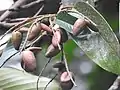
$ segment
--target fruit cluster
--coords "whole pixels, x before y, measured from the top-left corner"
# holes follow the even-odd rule
[[[68,40],[68,36],[66,31],[63,29],[58,27],[54,29],[50,28],[51,27],[44,23],[37,23],[34,25],[33,26],[28,36],[27,41],[31,42],[32,43],[36,40],[37,40],[34,44],[33,47],[30,47],[26,49],[23,52],[22,50],[22,55],[23,59],[22,60],[22,64],[23,68],[27,71],[33,71],[36,67],[36,59],[33,52],[37,51],[43,49],[37,46],[37,48],[35,44],[37,42],[43,43],[44,42],[50,42],[47,50],[45,55],[47,58],[51,58],[55,56],[60,52],[61,44],[66,42]],[[16,50],[20,50],[20,48],[23,38],[23,32],[28,32],[25,28],[25,30],[23,29],[21,29],[17,31],[13,31],[12,34],[11,40],[13,45]],[[41,36],[39,40],[38,38],[38,41],[37,38],[40,36]],[[44,40],[46,39],[47,37],[49,41]]]
[[[29,72],[30,71],[34,71],[36,67],[36,59],[34,55],[36,52],[41,50],[43,48],[37,46],[36,44],[37,41],[40,44],[44,42],[49,42],[49,46],[48,47],[45,55],[47,58],[51,58],[55,56],[60,52],[62,48],[61,47],[68,39],[68,33],[62,28],[57,25],[55,25],[52,27],[51,27],[49,22],[39,22],[35,24],[34,24],[30,31],[22,29],[18,30],[19,31],[14,31],[12,32],[12,36],[11,40],[16,50],[20,50],[20,48],[23,36],[22,33],[25,32],[29,32],[27,40],[28,41],[32,43],[32,48],[31,45],[24,48],[27,48],[23,51],[22,52],[22,66],[25,70]],[[65,64],[62,62],[58,62],[60,63],[57,63],[52,67],[60,69],[58,71],[60,75],[60,84],[63,89],[64,87],[64,90],[68,90],[72,88],[73,86],[73,84],[69,76],[67,70],[66,72]],[[75,22],[73,26],[73,28],[72,32],[73,36],[75,36],[79,35],[79,34],[84,27],[87,27],[94,31],[98,30],[97,29],[95,25],[90,21],[87,19],[82,18],[78,18]],[[72,72],[70,72],[71,76],[73,76]],[[39,37],[40,35],[40,39]],[[34,41],[35,43],[33,43]]]

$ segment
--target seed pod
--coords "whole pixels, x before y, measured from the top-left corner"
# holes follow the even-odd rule
[[[61,42],[64,43],[68,40],[68,36],[66,31],[62,28],[60,28],[61,38]]]
[[[58,68],[58,70],[59,74],[60,74],[66,71],[65,65],[64,62],[60,61],[56,63],[53,65],[53,68]]]
[[[96,32],[99,32],[99,29],[95,26],[97,25],[95,25],[91,22],[89,20],[85,19],[86,23],[87,21],[87,26],[92,30]]]
[[[86,25],[87,24],[85,20],[86,19],[80,18],[76,20],[73,26],[73,30],[72,31],[74,36],[76,36],[81,32],[81,28],[82,30]]]
[[[41,29],[50,33],[52,33],[52,29],[50,27],[43,23],[39,24],[41,25]]]
[[[22,41],[22,35],[19,31],[15,31],[15,33],[13,30],[11,40],[13,44],[15,49],[18,50]]]
[[[35,70],[36,68],[36,59],[33,53],[33,52],[26,50],[27,51],[23,51],[22,54],[23,67],[26,71],[30,72]]]
[[[60,61],[58,62],[56,62],[53,66],[53,68],[65,68],[65,66],[64,62]]]
[[[44,55],[48,58],[50,58],[58,54],[60,51],[58,47],[55,47],[51,44],[48,48],[46,54]]]
[[[33,26],[29,35],[28,38],[29,41],[33,40],[35,37],[39,35],[41,29],[41,25],[38,23]]]
[[[60,77],[60,85],[62,89],[63,90],[71,90],[71,89],[73,86],[73,84],[69,76],[68,72],[63,72]],[[72,75],[73,79],[74,78],[72,72],[69,73]]]
[[[61,34],[59,29],[57,29],[54,33],[53,37],[52,38],[52,42],[53,46],[57,47],[58,45],[59,43],[60,45],[61,39]]]

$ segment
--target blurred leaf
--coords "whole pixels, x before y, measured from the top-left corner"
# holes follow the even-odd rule
[[[3,51],[3,52],[0,58],[0,66],[5,67],[10,67],[15,68],[21,70],[23,70],[21,66],[21,59],[22,61],[21,57],[22,58],[20,53],[16,50],[15,49],[12,43],[11,44],[11,40],[10,39],[7,45]]]
[[[34,75],[32,75],[24,71],[19,70],[10,68],[1,68],[0,71],[0,89],[7,90],[36,90],[36,84],[38,77]],[[41,77],[40,79],[39,86],[39,90],[43,90],[44,88],[51,79],[45,78],[46,77]],[[45,90],[59,90],[59,85],[54,81],[49,84],[47,89]]]
[[[74,6],[75,10],[67,12],[62,12],[57,15],[56,23],[61,27],[65,29],[65,30],[69,32],[74,42],[86,53],[88,57],[101,67],[108,71],[118,74],[120,74],[120,50],[119,43],[114,33],[109,25],[99,12],[95,10],[92,6],[84,2],[79,2]],[[96,24],[97,24],[97,28],[99,29],[98,33],[93,32],[89,33],[79,34],[77,37],[72,35],[72,30],[74,22],[79,18],[84,16],[91,20]],[[85,29],[84,31],[86,31]]]

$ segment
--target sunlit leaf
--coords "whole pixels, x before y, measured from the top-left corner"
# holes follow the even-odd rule
[[[114,33],[109,25],[99,12],[96,10],[90,5],[84,2],[79,2],[73,7],[76,8],[71,11],[66,12],[62,12],[57,15],[56,24],[57,24],[61,27],[65,29],[65,30],[69,32],[74,42],[85,52],[88,57],[101,67],[108,71],[118,74],[120,74],[120,50],[119,43]],[[88,18],[88,19],[92,21],[96,24],[99,31],[97,32],[99,33],[95,32],[89,33],[90,32],[85,33],[81,33],[77,36],[73,36],[71,30],[72,32],[73,25],[76,20],[81,17],[83,17],[83,16]],[[85,31],[87,30],[82,30]],[[90,31],[89,29],[88,31]]]

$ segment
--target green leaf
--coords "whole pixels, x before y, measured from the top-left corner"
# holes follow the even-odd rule
[[[24,71],[19,70],[10,68],[0,68],[0,89],[5,90],[36,90],[36,83],[37,85],[36,81],[37,83],[38,76],[32,75]],[[39,90],[43,90],[44,88],[51,79],[43,77],[41,77],[39,83]],[[57,82],[53,81],[54,82],[51,82],[48,86],[46,90],[59,90],[60,87],[59,86]]]
[[[71,11],[66,12],[62,12],[57,15],[56,24],[57,24],[61,27],[65,29],[65,30],[69,32],[74,42],[85,52],[88,57],[101,67],[108,71],[112,72],[116,74],[120,74],[120,50],[119,43],[114,33],[109,25],[100,13],[96,10],[90,5],[84,2],[79,2],[73,7],[76,8]],[[91,33],[89,32],[85,33],[81,33],[77,36],[73,36],[72,34],[72,30],[74,22],[79,18],[84,16],[88,18],[88,19],[92,21],[96,24],[99,31],[97,33],[93,31]],[[86,29],[82,31],[91,31]]]

